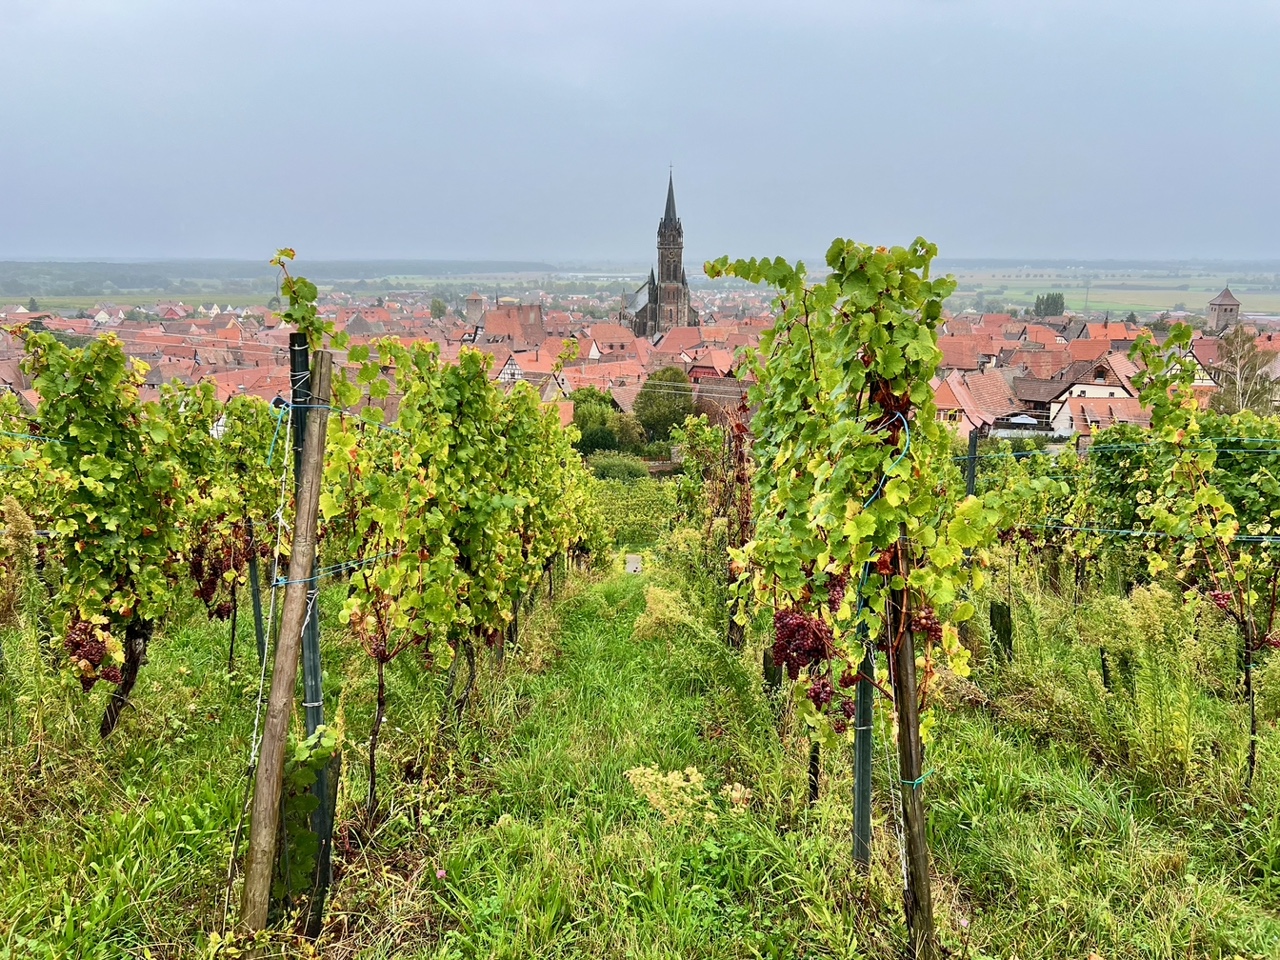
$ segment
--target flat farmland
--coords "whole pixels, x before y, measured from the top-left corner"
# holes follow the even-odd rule
[[[1208,272],[1100,271],[1031,268],[1027,270],[996,269],[952,270],[959,283],[956,300],[971,301],[981,292],[987,301],[1016,307],[1033,306],[1036,296],[1051,292],[1062,292],[1068,311],[1081,312],[1087,306],[1090,311],[1135,312],[1141,315],[1166,310],[1183,309],[1203,314],[1209,301],[1226,286],[1230,286],[1246,313],[1280,313],[1280,274]]]

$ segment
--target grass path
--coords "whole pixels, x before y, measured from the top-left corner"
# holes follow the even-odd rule
[[[758,648],[739,657],[677,593],[681,576],[658,561],[639,575],[620,572],[574,585],[553,610],[541,604],[504,676],[484,674],[458,742],[429,753],[439,725],[441,673],[416,657],[399,658],[389,672],[391,706],[379,759],[379,794],[388,816],[371,839],[358,829],[373,678],[367,657],[329,629],[335,719],[346,739],[339,854],[323,954],[326,960],[461,960],[465,958],[897,958],[903,942],[897,845],[889,813],[890,771],[877,765],[875,861],[870,881],[856,875],[851,862],[848,754],[823,752],[822,800],[805,805],[805,742],[759,690]],[[1001,667],[1002,710],[954,706],[941,712],[927,793],[935,854],[935,894],[944,944],[957,957],[1087,958],[1280,957],[1279,837],[1267,816],[1197,805],[1178,790],[1145,791],[1116,764],[1100,764],[1065,735],[1059,703],[1074,703],[1062,677],[1029,664]],[[244,758],[257,683],[245,668],[226,676],[224,629],[198,620],[180,624],[156,646],[142,695],[121,736],[101,745],[92,736],[98,708],[39,667],[37,652],[9,663],[8,747],[0,758],[0,960],[73,956],[87,960],[200,958],[220,911],[231,832],[244,793]],[[633,786],[626,772],[650,764],[665,772],[696,768],[707,780],[701,805],[718,816],[672,825]],[[18,721],[39,694],[44,705],[40,776],[30,773],[35,746]],[[749,812],[736,810],[718,791],[734,782],[751,787]],[[30,647],[0,633],[8,655]]]
[[[695,766],[719,781],[721,771],[734,769],[736,736],[727,736],[714,717],[717,700],[749,692],[748,680],[735,692],[732,681],[708,698],[708,646],[686,637],[646,642],[633,639],[633,627],[645,604],[643,578],[620,573],[566,604],[555,661],[541,674],[513,674],[505,685],[509,728],[489,731],[494,753],[484,777],[489,788],[474,797],[463,828],[438,852],[443,881],[430,872],[411,900],[428,893],[446,917],[447,935],[415,952],[373,950],[367,956],[478,957],[731,957],[792,955],[797,933],[789,919],[799,919],[787,900],[793,885],[776,870],[770,856],[726,815],[723,822],[668,827],[625,778],[629,769],[653,763],[665,771]],[[724,657],[713,672],[719,685],[734,662]]]

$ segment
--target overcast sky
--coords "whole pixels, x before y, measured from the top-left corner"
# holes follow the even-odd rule
[[[890,244],[925,234],[949,257],[1280,257],[1280,2],[1263,0],[447,0],[0,0],[0,257],[263,257],[286,243],[307,257],[531,258],[560,261],[651,260],[671,163],[690,263],[718,254],[812,256],[837,235]]]

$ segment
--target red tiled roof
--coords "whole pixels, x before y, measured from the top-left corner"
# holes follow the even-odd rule
[[[1018,404],[1009,382],[1002,373],[993,370],[982,373],[968,373],[964,375],[963,381],[979,408],[985,413],[994,417],[1004,416],[1018,409]]]
[[[1016,349],[1005,359],[1000,364],[1011,368],[1024,367],[1032,377],[1048,378],[1069,366],[1072,361],[1071,355],[1064,345],[1052,348],[1046,347],[1042,349]]]
[[[1078,361],[1093,361],[1105,355],[1109,349],[1109,340],[1079,338],[1068,343],[1067,348],[1073,360]]]

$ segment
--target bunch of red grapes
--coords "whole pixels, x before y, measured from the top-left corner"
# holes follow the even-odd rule
[[[776,611],[774,618],[775,640],[773,651],[774,663],[785,668],[789,677],[793,680],[797,679],[802,669],[827,659],[831,654],[833,637],[831,627],[818,617],[811,616],[796,608],[792,607]]]
[[[1029,528],[1024,527],[1016,529],[1011,528],[1001,531],[998,536],[999,542],[1005,544],[1009,544],[1018,539],[1028,542],[1034,541],[1035,537],[1034,531]]]
[[[911,630],[915,633],[926,634],[930,641],[934,643],[940,643],[943,635],[943,629],[942,624],[937,617],[936,613],[931,607],[925,606],[913,614],[911,620]]]

